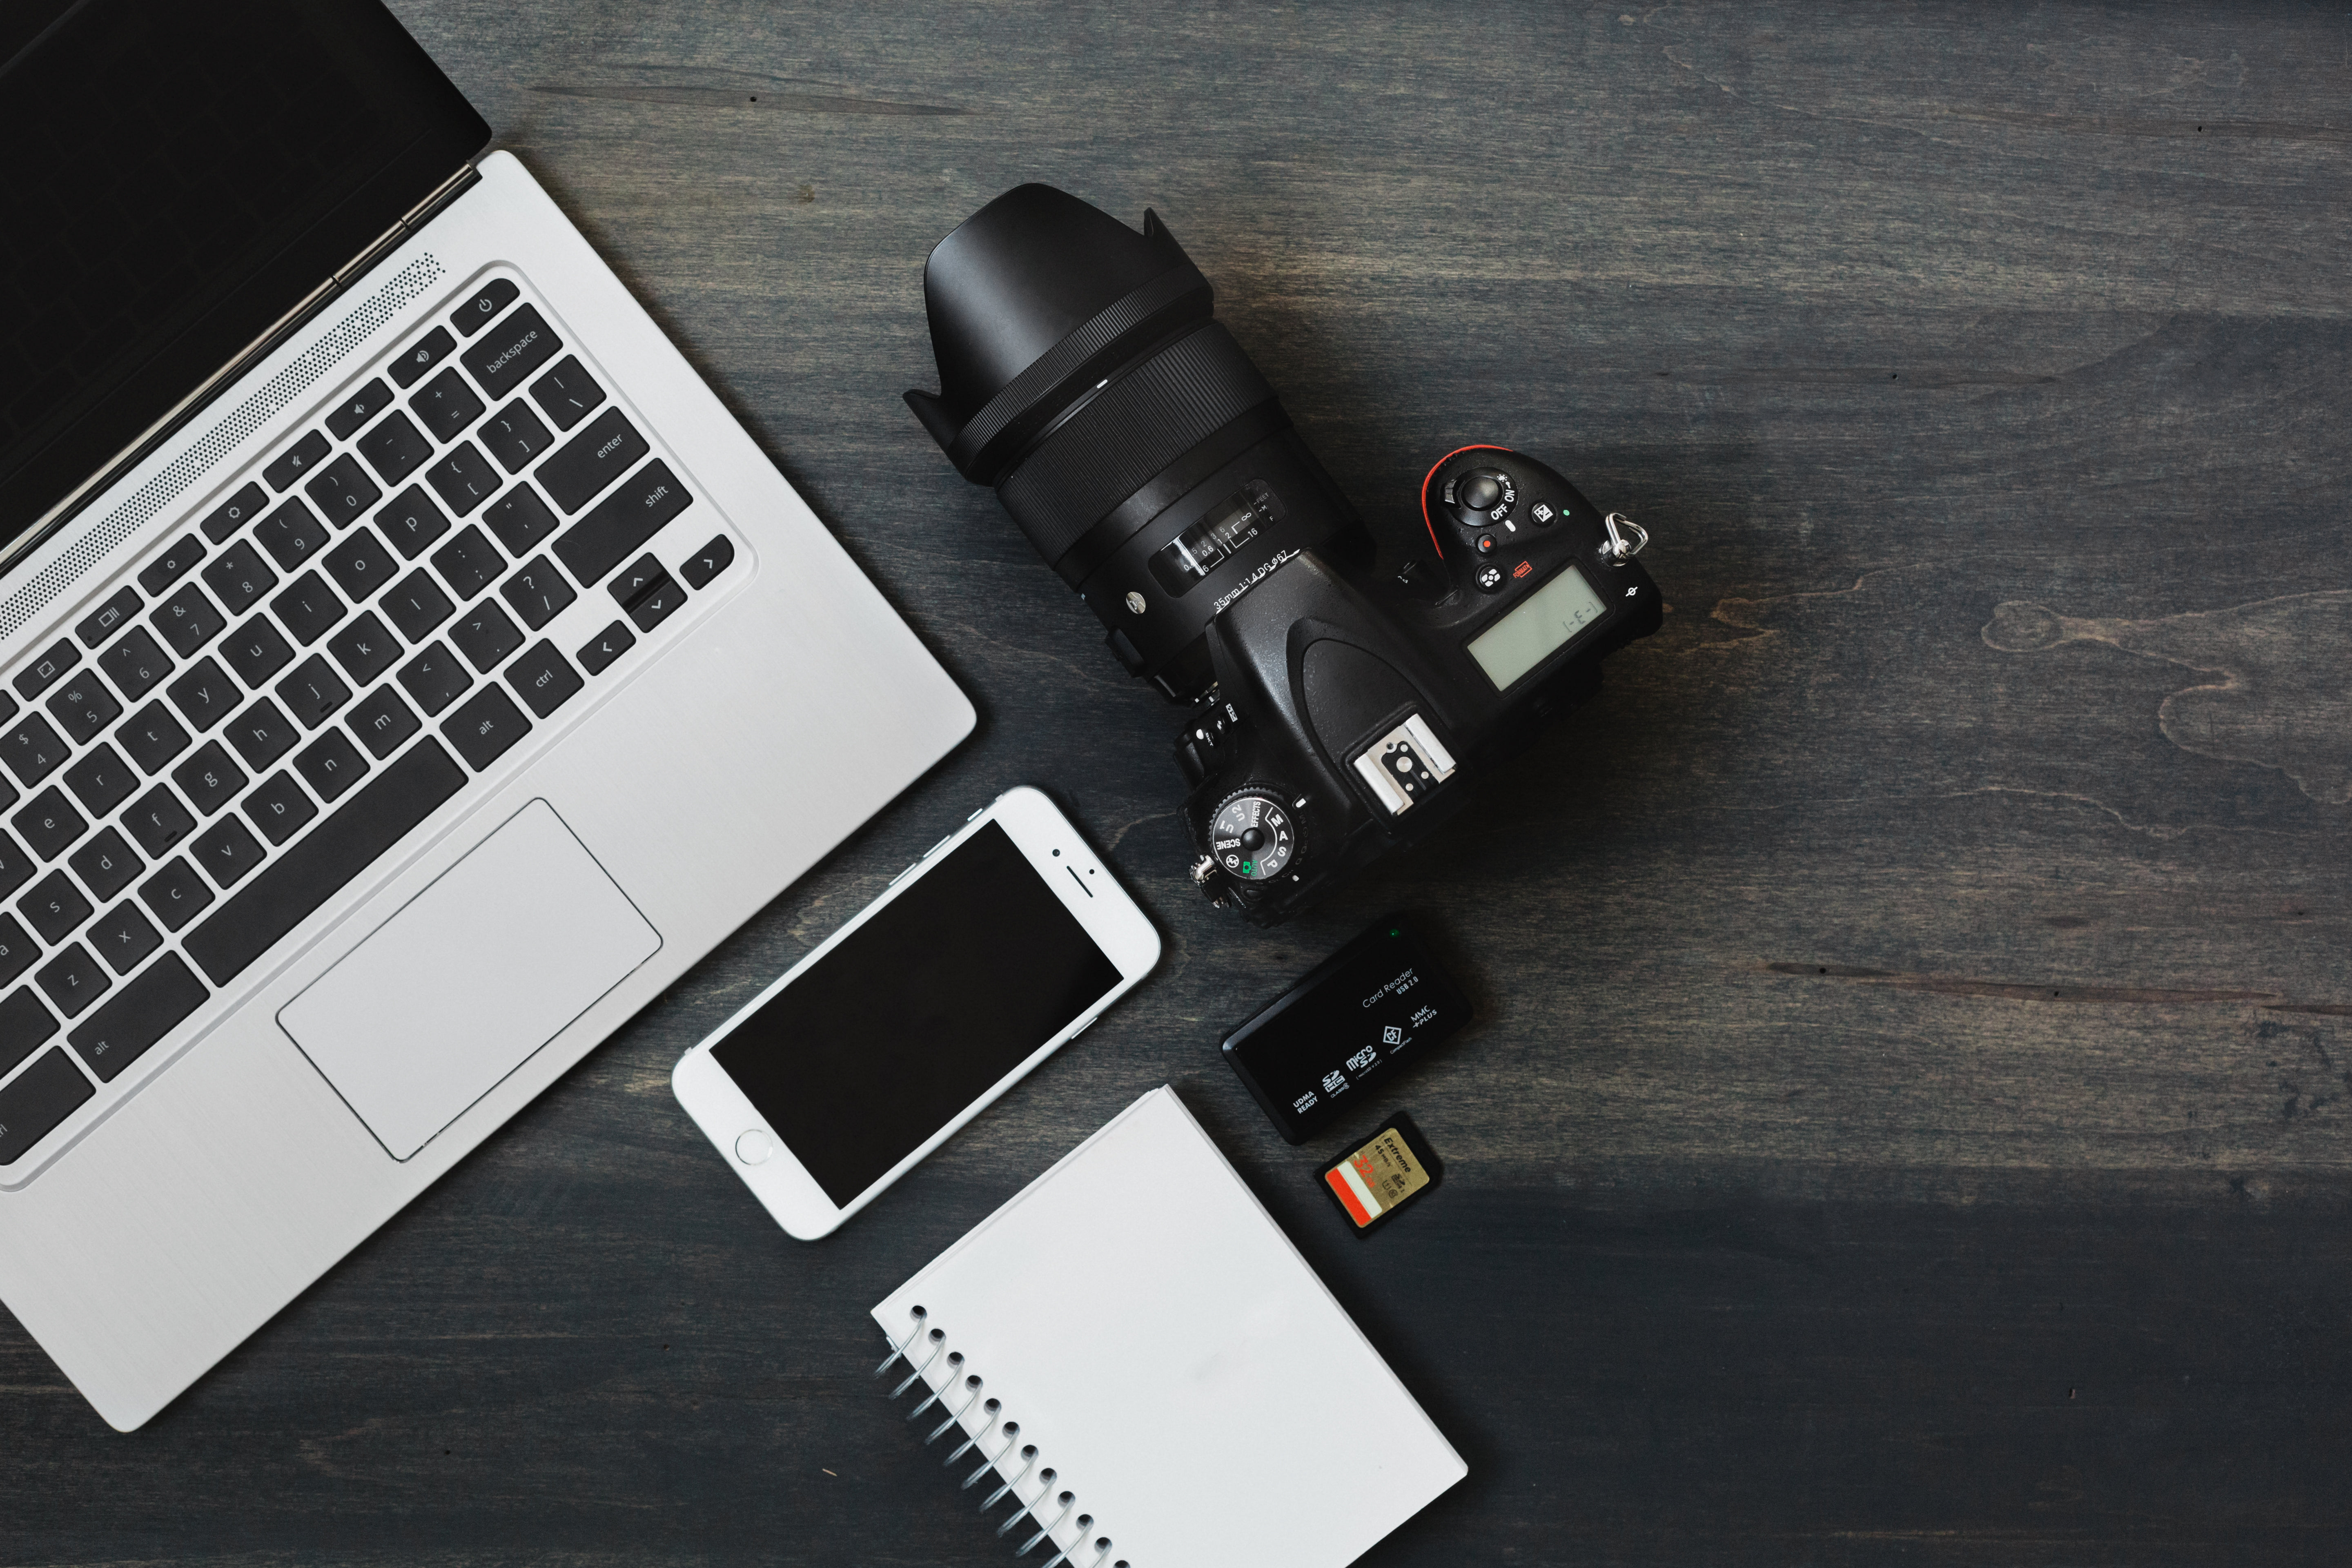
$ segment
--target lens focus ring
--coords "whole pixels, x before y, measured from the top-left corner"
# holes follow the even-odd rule
[[[998,486],[1000,499],[1047,563],[1056,563],[1094,525],[1189,449],[1242,414],[1276,395],[1223,325],[1212,321],[1176,340],[1111,384],[1068,417]]]

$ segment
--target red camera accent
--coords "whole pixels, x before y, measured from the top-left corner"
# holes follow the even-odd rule
[[[1425,526],[1433,547],[1442,561],[1444,551],[1430,519],[1427,501],[1430,484],[1438,470],[1454,457],[1469,450],[1496,450],[1510,453],[1512,449],[1489,444],[1476,444],[1454,449],[1438,459],[1425,477],[1421,490],[1421,505]]]
[[[1531,562],[1524,560],[1516,565],[1512,573],[1513,579],[1524,578],[1533,571]]]

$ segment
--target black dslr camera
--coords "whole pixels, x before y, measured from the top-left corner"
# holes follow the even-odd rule
[[[1177,742],[1198,886],[1262,926],[1279,922],[1332,891],[1388,849],[1421,839],[1460,804],[1465,784],[1596,691],[1604,656],[1661,624],[1659,590],[1632,557],[1647,537],[1622,516],[1603,515],[1551,469],[1500,447],[1465,447],[1440,459],[1421,486],[1427,545],[1403,539],[1385,563],[1371,535],[1291,426],[1272,387],[1212,313],[1211,286],[1150,211],[1141,235],[1060,189],[1033,183],[998,197],[937,245],[925,266],[926,307],[942,390],[905,397],[966,479],[992,486],[1034,547],[1095,610],[1121,664],[1192,710]]]

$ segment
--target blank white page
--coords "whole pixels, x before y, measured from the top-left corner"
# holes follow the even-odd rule
[[[976,1374],[1003,1406],[991,1424],[973,1402],[962,1422],[984,1445],[941,1480],[947,1491],[1001,1446],[1004,1420],[1022,1427],[998,1467],[1007,1479],[1022,1470],[1021,1446],[1039,1448],[1018,1495],[1076,1493],[1070,1513],[1094,1515],[1076,1568],[1127,1562],[1134,1568],[1342,1568],[1466,1474],[1467,1468],[1168,1087],[1139,1100],[876,1307],[872,1316],[895,1343],[917,1327],[912,1307],[927,1309],[909,1357],[945,1400],[912,1426],[926,1434],[965,1401],[962,1379]],[[1025,1521],[1009,1538],[1016,1545],[1041,1527]],[[1069,1546],[1078,1532],[1066,1522],[1054,1539]],[[932,1446],[944,1453],[961,1437],[951,1431]],[[1000,1524],[1012,1509],[1008,1500],[988,1516]],[[1041,1545],[1025,1561],[1041,1563],[1053,1554]],[[944,1332],[933,1357],[926,1334]]]

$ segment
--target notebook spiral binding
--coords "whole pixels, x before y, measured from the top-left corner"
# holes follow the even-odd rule
[[[1039,1468],[1040,1452],[1035,1444],[1021,1445],[1019,1421],[1009,1419],[1000,1399],[982,1396],[985,1380],[976,1373],[956,1379],[965,1370],[962,1352],[947,1350],[947,1331],[929,1325],[927,1309],[918,1304],[910,1309],[911,1322],[902,1339],[887,1340],[891,1352],[871,1373],[877,1380],[903,1360],[909,1370],[887,1396],[894,1403],[916,1384],[926,1384],[927,1396],[910,1409],[903,1419],[915,1423],[937,1405],[947,1414],[922,1439],[927,1447],[963,1423],[977,1403],[982,1419],[978,1436],[967,1431],[963,1442],[948,1455],[942,1468],[951,1468],[977,1447],[982,1462],[962,1480],[961,1489],[969,1490],[993,1470],[1001,1482],[978,1506],[983,1518],[1009,1495],[1016,1506],[994,1531],[999,1539],[1010,1536],[1027,1521],[1038,1527],[1015,1547],[1013,1557],[1024,1558],[1040,1544],[1058,1544],[1057,1533],[1067,1522],[1076,1531],[1071,1545],[1060,1548],[1037,1568],[1131,1568],[1127,1559],[1111,1560],[1112,1539],[1091,1535],[1097,1522],[1091,1514],[1076,1513],[1076,1492],[1056,1488],[1057,1470],[1050,1466]],[[945,1368],[938,1388],[928,1387],[928,1373],[944,1359]],[[1024,1500],[1020,1488],[1034,1476],[1039,1487],[1034,1496]],[[1018,1459],[1018,1470],[1005,1468],[1008,1458]],[[992,1454],[982,1444],[1001,1438]],[[947,1402],[960,1393],[961,1402],[951,1406]],[[1090,1547],[1092,1557],[1073,1555]]]

